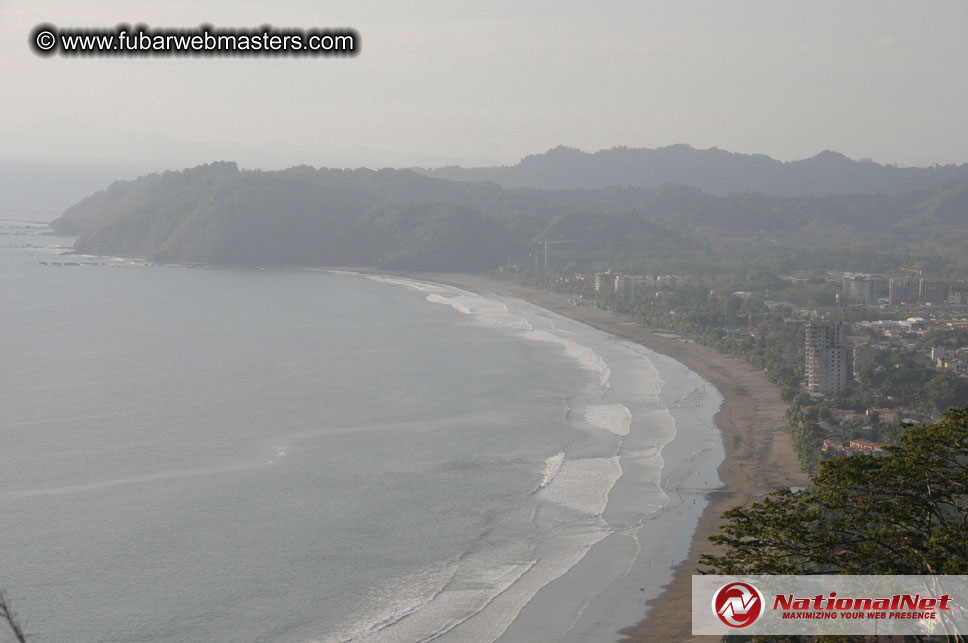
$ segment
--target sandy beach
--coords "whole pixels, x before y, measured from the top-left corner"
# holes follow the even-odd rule
[[[691,576],[697,568],[699,555],[716,551],[707,538],[716,531],[721,513],[734,506],[750,504],[776,488],[805,485],[809,478],[800,471],[790,435],[777,429],[785,423],[786,404],[780,397],[778,389],[768,382],[764,372],[755,369],[742,359],[726,355],[711,348],[681,339],[659,329],[650,329],[629,323],[625,316],[588,306],[575,306],[563,295],[545,292],[507,282],[460,274],[420,274],[413,277],[519,298],[619,337],[640,343],[683,364],[714,385],[725,399],[714,420],[721,432],[725,450],[725,459],[717,471],[725,487],[709,493],[707,505],[693,537],[688,558],[674,568],[673,580],[649,606],[640,623],[622,630],[625,642],[711,640],[719,637],[700,637],[691,635]]]

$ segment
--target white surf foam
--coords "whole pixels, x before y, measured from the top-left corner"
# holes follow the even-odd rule
[[[599,391],[589,390],[578,396],[589,398],[574,408],[588,426],[623,438],[623,447],[611,458],[609,452],[580,457],[562,452],[546,459],[534,496],[552,513],[575,512],[573,520],[555,524],[553,539],[534,541],[534,564],[521,572],[499,593],[491,583],[486,594],[452,582],[441,586],[439,594],[392,628],[393,635],[380,641],[429,640],[451,631],[444,639],[492,641],[504,633],[533,597],[551,582],[567,574],[595,544],[617,530],[627,531],[636,548],[651,546],[650,541],[639,543],[639,529],[650,522],[649,516],[673,501],[662,487],[663,448],[677,436],[677,422],[660,392],[666,387],[652,359],[654,354],[640,346],[619,340],[600,345],[591,335],[586,345],[585,332],[572,333],[570,322],[559,323],[553,313],[531,312],[528,307],[452,288],[394,278],[377,279],[425,293],[428,302],[446,305],[482,326],[513,329],[515,337],[558,345],[567,356],[598,376]],[[529,558],[507,542],[498,547],[489,542],[486,557],[461,561],[461,575],[473,577],[491,569],[503,579],[514,575],[501,566]],[[612,490],[625,472],[648,493],[617,498],[615,526],[603,519]],[[459,605],[468,612],[452,611],[455,620],[432,636],[407,637],[400,628],[405,622],[415,628],[407,633],[428,632],[426,628],[415,629],[418,616],[443,624],[445,612]],[[567,620],[580,618],[588,603],[576,603]],[[612,386],[610,380],[612,372],[606,356],[624,376]],[[562,621],[548,631],[566,632],[571,626]],[[681,412],[683,404],[685,398],[674,406]],[[612,351],[612,343],[624,350]]]
[[[632,415],[628,407],[622,404],[609,404],[605,405],[592,405],[585,408],[584,413],[585,420],[596,428],[606,430],[617,435],[624,436],[628,435],[631,425]]]
[[[539,493],[542,497],[559,505],[594,516],[598,516],[604,513],[608,498],[608,493],[622,474],[622,468],[618,456],[607,458],[594,458],[570,459],[565,462],[551,484],[544,487]]]
[[[558,344],[562,346],[566,354],[576,360],[581,366],[598,374],[599,378],[599,384],[604,388],[608,388],[611,371],[600,355],[591,348],[555,334],[546,330],[534,330],[523,335],[529,339]]]
[[[449,294],[445,296],[437,293],[432,293],[427,296],[427,301],[447,305],[464,314],[473,316],[476,322],[489,327],[502,327],[529,331],[534,329],[527,320],[510,312],[506,304],[496,300],[472,294]]]
[[[440,566],[432,566],[417,570],[401,578],[392,579],[370,588],[361,601],[360,606],[347,625],[322,638],[310,640],[306,643],[343,643],[382,640],[387,639],[387,630],[402,622],[436,598],[457,569],[457,562],[451,562]]]
[[[581,366],[598,374],[599,383],[604,389],[609,387],[610,369],[603,359],[592,349],[562,335],[569,334],[559,330],[560,335],[548,330],[536,330],[527,319],[510,311],[507,304],[495,299],[479,295],[453,287],[444,286],[402,278],[373,275],[366,275],[366,277],[379,282],[402,286],[412,290],[428,293],[427,298],[429,302],[447,305],[461,313],[473,317],[476,322],[489,327],[503,327],[522,331],[520,336],[525,339],[557,344],[562,347],[565,353],[577,361]]]
[[[457,301],[458,297],[444,297],[437,294],[431,294],[426,297],[426,300],[432,303],[438,303],[450,306],[459,312],[466,314],[472,314],[472,310],[466,306],[462,305]]]
[[[609,532],[608,527],[600,517],[592,520],[558,526],[554,538],[555,554],[544,557],[504,591],[495,595],[487,605],[460,624],[453,637],[444,637],[449,641],[494,641],[500,638],[517,618],[521,611],[535,596],[540,590],[565,574],[581,560],[593,546],[605,538]],[[550,640],[557,640],[549,630]]]
[[[561,470],[565,460],[565,455],[563,451],[546,459],[541,481],[537,490],[543,489],[553,481]]]
[[[588,550],[610,533],[608,526],[599,516],[556,526],[553,539],[543,543],[504,540],[497,546],[490,545],[468,553],[447,564],[429,567],[373,587],[361,600],[358,612],[339,630],[307,643],[390,643],[444,641],[495,641],[505,632],[523,608],[542,588],[563,575],[587,554]],[[551,547],[552,555],[541,555],[542,550]]]
[[[661,453],[662,446],[644,450],[627,450],[623,453],[623,457],[630,466],[634,466],[641,477],[639,478],[650,491],[649,494],[653,501],[650,505],[656,509],[666,506],[671,500],[662,485],[662,476],[664,461]]]
[[[372,281],[405,287],[411,290],[422,292],[434,293],[447,292],[447,287],[425,282],[418,281],[411,279],[381,275],[357,273]]]
[[[335,643],[426,642],[438,639],[478,614],[494,600],[517,582],[537,564],[534,560],[507,560],[506,556],[513,552],[502,550],[496,556],[494,552],[479,552],[442,566],[429,566],[402,577],[388,581],[370,589],[360,604],[360,612],[342,629],[311,643]],[[489,638],[497,638],[499,631]]]

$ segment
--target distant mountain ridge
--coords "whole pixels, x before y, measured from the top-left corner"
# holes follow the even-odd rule
[[[936,187],[948,183],[968,180],[968,163],[924,168],[883,165],[869,161],[854,161],[837,152],[825,151],[811,158],[789,162],[782,162],[762,154],[739,154],[715,148],[699,150],[683,144],[654,149],[618,147],[591,153],[561,145],[542,154],[529,155],[513,166],[464,168],[457,166],[413,170],[427,176],[454,181],[477,182],[492,182],[505,188],[568,189],[596,189],[614,186],[651,188],[667,184],[689,185],[714,195],[749,192],[788,196],[824,196],[830,194],[876,193],[893,194]]]
[[[698,273],[719,271],[728,266],[755,266],[782,272],[799,269],[887,270],[897,260],[908,266],[917,257],[942,266],[968,268],[968,181],[896,194],[858,194],[789,197],[748,192],[717,196],[686,185],[545,190],[530,188],[504,189],[493,183],[456,182],[424,176],[409,170],[319,169],[303,166],[273,172],[240,170],[235,163],[222,162],[115,183],[72,206],[52,226],[61,233],[78,236],[75,248],[81,253],[147,258],[154,261],[239,265],[367,266],[405,270],[486,270],[508,261],[534,266],[545,238],[572,242],[554,247],[549,263],[556,269],[583,271],[622,265],[629,271]]]

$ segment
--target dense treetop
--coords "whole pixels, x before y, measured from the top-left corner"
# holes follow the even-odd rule
[[[938,424],[914,428],[899,438],[898,446],[888,447],[886,458],[863,455],[837,458],[822,463],[819,475],[802,491],[780,490],[749,508],[735,508],[724,513],[720,532],[711,539],[725,548],[721,555],[704,555],[700,562],[710,572],[728,574],[891,574],[930,575],[968,573],[968,407],[948,410],[944,420]]]

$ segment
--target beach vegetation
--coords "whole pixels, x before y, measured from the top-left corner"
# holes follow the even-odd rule
[[[719,547],[719,553],[700,556],[701,573],[732,574],[866,574],[925,575],[968,574],[968,407],[948,410],[943,420],[933,425],[921,425],[899,436],[897,445],[886,447],[886,457],[857,455],[822,461],[818,475],[802,490],[781,489],[748,507],[737,507],[723,513],[719,531],[709,539]]]

